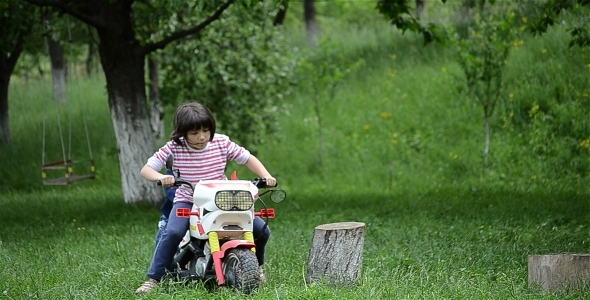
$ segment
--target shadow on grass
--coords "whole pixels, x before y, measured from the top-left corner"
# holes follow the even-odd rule
[[[114,191],[79,188],[65,190],[26,194],[22,193],[12,194],[4,198],[0,215],[0,240],[5,243],[24,241],[32,239],[37,235],[43,239],[52,238],[61,238],[67,232],[73,230],[83,230],[94,228],[104,231],[113,228],[119,228],[123,230],[144,226],[150,226],[147,230],[154,231],[159,217],[159,210],[155,207],[143,204],[129,205],[124,203],[120,191]]]
[[[412,226],[423,221],[437,221],[447,224],[462,223],[493,224],[497,226],[537,226],[541,229],[550,229],[556,226],[587,226],[590,222],[590,199],[588,195],[571,192],[551,193],[542,191],[527,193],[509,191],[461,191],[449,189],[422,193],[407,193],[385,194],[356,192],[344,193],[291,194],[284,203],[273,205],[278,211],[277,221],[272,221],[271,226],[282,226],[280,220],[303,225],[348,221],[390,224],[394,223],[398,226]],[[143,205],[128,205],[123,202],[120,192],[90,189],[79,189],[70,194],[54,192],[23,195],[12,195],[5,199],[0,212],[0,239],[4,242],[14,242],[31,239],[31,234],[41,234],[45,238],[62,236],[65,231],[80,228],[119,228],[125,230],[145,228],[145,232],[154,232],[159,216],[159,210],[153,206]]]

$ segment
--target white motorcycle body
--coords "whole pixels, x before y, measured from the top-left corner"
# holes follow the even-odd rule
[[[259,198],[258,189],[251,181],[243,180],[207,180],[196,183],[193,195],[193,205],[189,216],[185,213],[184,217],[189,218],[189,228],[179,247],[181,252],[196,240],[202,241],[204,256],[196,258],[189,263],[186,268],[194,272],[198,278],[205,278],[212,272],[206,273],[211,266],[209,261],[213,260],[213,267],[219,285],[224,284],[226,268],[223,262],[229,249],[244,248],[251,252],[247,256],[253,256],[256,261],[254,254],[253,223],[255,216],[254,202]],[[249,199],[251,206],[246,200],[232,207],[237,195],[241,195],[242,199]],[[221,210],[218,205],[222,201],[229,207],[233,209]],[[215,200],[220,195],[224,195],[223,200]],[[256,263],[256,276],[259,277]]]

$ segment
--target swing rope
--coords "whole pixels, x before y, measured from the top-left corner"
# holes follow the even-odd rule
[[[83,122],[84,126],[85,134],[90,161],[94,159],[93,158],[90,141],[88,129],[85,114],[84,101],[79,101],[79,107]],[[71,60],[73,61],[72,40],[71,32],[70,19],[68,15],[66,18],[67,23],[68,33],[69,51]],[[73,68],[74,80],[76,84],[77,91],[80,91],[80,85],[76,70],[75,71],[75,65]],[[70,133],[71,135],[71,128]],[[71,152],[71,147],[70,150]]]

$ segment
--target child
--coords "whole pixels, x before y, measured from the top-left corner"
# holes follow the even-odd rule
[[[152,156],[148,160],[140,173],[145,179],[152,181],[160,181],[164,187],[171,187],[174,183],[174,177],[170,175],[164,175],[159,172],[165,165],[166,156],[173,153],[175,167],[179,169],[183,178],[195,184],[201,180],[222,180],[227,179],[224,173],[227,161],[232,160],[239,164],[245,164],[250,170],[261,178],[266,178],[267,185],[276,186],[276,181],[257,158],[244,148],[232,142],[227,136],[215,133],[215,121],[210,111],[204,106],[196,102],[192,102],[178,106],[174,118],[174,128],[169,141]],[[171,264],[178,245],[184,236],[188,227],[189,219],[176,217],[175,213],[171,213],[159,241],[156,245],[151,263],[147,273],[148,280],[137,289],[135,293],[146,293],[152,290],[160,281],[167,269]],[[182,186],[176,189],[172,211],[182,208],[192,208],[192,192],[189,186]],[[263,265],[263,257],[259,257],[259,265]],[[256,251],[264,253],[264,246]]]

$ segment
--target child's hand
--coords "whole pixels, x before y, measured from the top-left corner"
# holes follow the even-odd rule
[[[173,186],[175,181],[174,176],[170,175],[164,175],[156,180],[158,181],[156,182],[161,182],[159,183],[163,186],[169,187]]]
[[[265,178],[266,180],[266,185],[270,187],[272,187],[276,186],[277,183],[275,178],[271,176]]]

